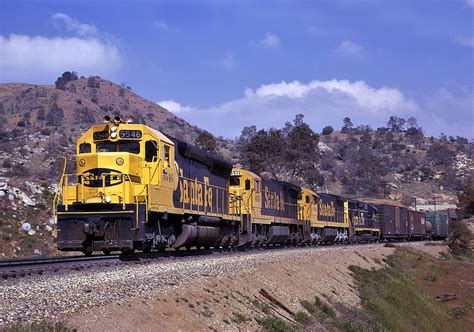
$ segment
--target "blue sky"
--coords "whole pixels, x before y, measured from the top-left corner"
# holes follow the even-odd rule
[[[258,127],[280,126],[300,112],[317,132],[326,124],[340,128],[343,116],[350,116],[355,124],[383,125],[390,115],[416,116],[428,134],[437,136],[440,132],[474,138],[474,26],[474,0],[430,1],[336,1],[19,1],[0,1],[0,82],[16,81],[51,84],[64,70],[75,70],[81,75],[98,75],[119,83],[126,82],[137,93],[164,106],[190,122],[219,135],[231,138],[237,136],[244,125],[254,124]]]

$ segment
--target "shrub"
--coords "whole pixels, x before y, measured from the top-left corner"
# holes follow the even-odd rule
[[[334,130],[334,128],[330,126],[325,126],[322,131],[322,135],[330,135]]]
[[[449,228],[450,234],[448,238],[448,245],[452,253],[457,256],[470,256],[471,254],[470,243],[473,238],[473,236],[466,224],[466,223],[460,220],[456,220],[449,224]]]

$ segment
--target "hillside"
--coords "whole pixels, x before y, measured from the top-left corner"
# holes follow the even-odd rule
[[[104,115],[129,115],[137,122],[145,123],[170,135],[196,144],[265,175],[310,186],[319,191],[327,191],[350,197],[376,196],[397,199],[408,205],[431,208],[435,199],[438,209],[453,208],[457,202],[457,194],[465,180],[473,176],[473,144],[464,139],[445,138],[439,139],[425,137],[420,130],[395,130],[384,128],[375,130],[363,126],[318,134],[303,122],[283,128],[279,145],[274,145],[267,134],[279,130],[257,132],[255,128],[244,128],[242,137],[234,142],[218,138],[190,124],[153,102],[138,96],[128,87],[115,84],[99,77],[80,78],[67,76],[66,72],[54,85],[36,85],[20,83],[0,84],[0,237],[0,257],[8,257],[55,254],[54,233],[54,221],[51,216],[51,204],[61,172],[63,156],[72,160],[76,138],[92,124],[101,122]],[[252,164],[248,149],[255,140],[258,151],[266,154],[257,156],[262,165]],[[306,148],[303,158],[295,158],[294,152],[302,146]],[[297,137],[295,142],[286,142],[288,137]],[[295,168],[303,170],[296,175]],[[302,128],[301,134],[291,136],[296,133]],[[309,145],[305,135],[309,135]]]
[[[421,209],[433,209],[436,203],[438,210],[453,209],[457,203],[457,197],[456,193],[463,189],[465,181],[472,177],[474,170],[473,155],[474,151],[473,144],[462,138],[454,139],[437,139],[423,135],[421,129],[414,133],[409,130],[396,132],[392,132],[386,128],[380,128],[376,130],[355,130],[348,132],[334,132],[330,134],[320,136],[319,146],[321,151],[321,170],[329,191],[348,196],[375,196],[393,199],[400,201],[407,205]]]

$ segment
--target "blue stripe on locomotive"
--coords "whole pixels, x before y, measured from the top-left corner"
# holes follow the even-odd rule
[[[275,216],[297,219],[298,215],[298,198],[300,194],[301,188],[299,187],[285,182],[265,179],[262,179],[262,207],[261,211],[262,215]]]
[[[378,218],[376,217],[377,210],[375,206],[371,204],[362,201],[356,200],[351,200],[348,202],[349,210],[349,217],[355,229],[362,228],[379,228]]]
[[[324,222],[335,222],[344,223],[344,203],[345,199],[337,195],[322,193],[318,193],[318,220]]]
[[[185,142],[169,137],[175,144],[175,160],[179,166],[180,184],[173,194],[173,203],[176,208],[180,208],[203,212],[210,212],[222,214],[228,214],[229,200],[229,180],[232,168],[232,165],[225,160]],[[182,198],[185,188],[190,202],[184,202]]]

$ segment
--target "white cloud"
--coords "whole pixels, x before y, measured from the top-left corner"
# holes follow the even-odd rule
[[[343,40],[339,46],[336,50],[336,53],[344,55],[348,55],[352,56],[356,55],[357,56],[362,56],[364,51],[364,48],[360,45],[352,41],[348,40]]]
[[[161,31],[166,32],[164,31],[168,31],[168,26],[165,20],[161,19],[157,20],[156,19],[153,23],[154,26],[156,27]]]
[[[227,137],[234,137],[238,135],[243,126],[254,125],[258,127],[279,127],[299,113],[305,114],[305,119],[315,130],[319,130],[324,126],[329,124],[339,128],[344,116],[350,116],[355,124],[369,124],[373,126],[384,125],[390,115],[408,116],[417,114],[419,110],[418,104],[397,89],[388,87],[375,88],[362,81],[351,82],[344,80],[338,80],[320,81],[316,80],[308,83],[297,82],[284,82],[262,85],[255,89],[246,89],[243,97],[202,109],[181,105],[173,100],[165,107],[163,101],[159,104],[175,113],[179,113],[185,119],[215,134]]]
[[[280,38],[276,34],[272,33],[266,33],[263,39],[258,42],[258,45],[262,47],[269,48],[276,48],[280,46],[281,44]]]
[[[171,112],[177,114],[185,112],[188,112],[192,110],[192,108],[188,106],[184,106],[177,102],[173,100],[165,100],[157,102],[157,104]]]
[[[474,0],[466,0],[466,6],[471,7],[469,8],[474,8]]]
[[[440,88],[435,92],[423,98],[422,102],[422,107],[426,110],[420,119],[423,126],[431,134],[436,136],[441,132],[455,136],[464,136],[470,139],[474,139],[474,94],[471,88],[450,87],[450,89],[444,88]]]
[[[50,38],[39,36],[30,37],[30,36],[13,34],[7,37],[0,35],[0,81],[5,82],[19,81],[52,83],[56,77],[66,70],[73,70],[83,75],[110,75],[120,67],[122,62],[120,53],[117,47],[109,42],[90,37],[85,38],[71,37],[67,38],[57,37]]]
[[[68,31],[73,32],[81,36],[91,36],[98,33],[98,31],[95,25],[82,23],[66,14],[62,13],[57,13],[53,15],[52,14],[51,18],[54,22],[65,27]]]
[[[461,45],[464,46],[473,48],[474,46],[474,36],[470,36],[468,37],[461,37],[456,39],[456,42]]]

